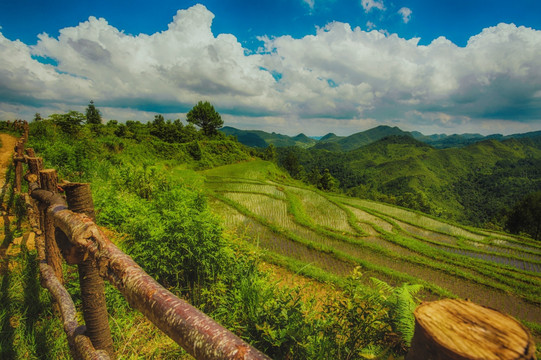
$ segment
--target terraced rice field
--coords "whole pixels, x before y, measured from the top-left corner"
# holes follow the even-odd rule
[[[255,162],[249,171],[222,171],[230,177],[220,177],[220,168],[207,175],[206,187],[213,199],[211,203],[213,210],[222,216],[227,228],[268,252],[311,265],[338,276],[347,276],[357,266],[369,277],[377,277],[395,284],[403,282],[424,284],[427,297],[454,296],[468,298],[480,304],[501,310],[520,319],[541,324],[541,246],[530,240],[503,234],[464,227],[404,209],[361,199],[333,195],[278,180],[267,180],[257,170],[259,163]]]

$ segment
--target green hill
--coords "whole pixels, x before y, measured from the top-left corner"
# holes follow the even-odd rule
[[[277,147],[299,146],[300,147],[309,147],[315,144],[317,140],[308,137],[301,133],[294,137],[275,133],[274,132],[270,133],[259,130],[242,130],[226,126],[219,130],[226,135],[232,135],[237,137],[238,141],[245,145],[255,147],[265,147],[271,144]]]
[[[493,221],[504,211],[508,210],[526,194],[541,190],[541,175],[536,166],[541,167],[541,137],[537,138],[509,139],[504,141],[486,140],[459,148],[437,149],[407,135],[397,135],[383,138],[370,144],[348,152],[339,151],[315,147],[310,149],[296,149],[295,154],[308,175],[316,168],[320,170],[327,168],[340,183],[341,189],[351,195],[385,201],[437,215],[478,225]],[[288,149],[279,149],[279,158],[283,161]]]
[[[397,127],[391,127],[382,125],[365,131],[356,133],[352,135],[345,137],[331,137],[324,140],[320,140],[320,143],[330,142],[334,142],[340,145],[340,148],[344,151],[349,151],[374,142],[388,136],[397,135],[409,135],[409,133],[403,131]]]

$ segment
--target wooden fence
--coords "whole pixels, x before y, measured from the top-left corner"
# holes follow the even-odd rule
[[[35,156],[33,149],[24,149],[28,136],[28,124],[24,122],[15,122],[16,127],[23,130],[24,134],[17,142],[14,155],[15,171],[14,192],[20,192],[23,178],[23,164],[27,164],[28,170],[24,176],[28,182],[29,194],[20,194],[26,198],[29,222],[36,235],[36,245],[38,253],[41,285],[49,290],[55,302],[55,311],[61,316],[72,356],[76,359],[115,359],[106,308],[103,279],[107,280],[119,290],[131,306],[141,312],[155,325],[197,359],[270,359],[265,355],[251,346],[200,311],[161,286],[127,255],[117,248],[96,225],[92,198],[89,184],[79,183],[63,183],[59,186],[56,171],[51,169],[42,169],[43,160]],[[63,285],[62,264],[63,259],[69,264],[78,266],[84,322],[84,326],[77,323],[74,303]],[[65,194],[61,195],[58,190],[63,190]]]
[[[75,359],[115,359],[105,300],[103,279],[107,280],[119,290],[131,306],[141,312],[155,325],[197,359],[270,359],[265,355],[251,346],[198,310],[161,286],[127,255],[115,246],[94,223],[95,215],[89,183],[63,183],[59,186],[55,169],[42,169],[43,161],[29,148],[25,150],[25,144],[28,138],[28,124],[21,120],[13,124],[24,133],[17,143],[14,156],[15,170],[14,190],[20,193],[23,176],[23,164],[27,164],[28,170],[24,177],[28,182],[29,194],[24,194],[27,204],[29,222],[36,236],[40,273],[42,286],[49,290],[55,301],[55,311],[61,315],[71,353]],[[415,311],[416,324],[412,346],[406,358],[410,360],[501,359],[515,359],[534,360],[536,351],[532,336],[524,326],[509,316],[467,301],[443,299],[439,301],[421,304]],[[77,324],[74,303],[63,285],[62,258],[69,264],[78,266],[84,320],[85,326]],[[60,188],[65,194],[59,194]]]

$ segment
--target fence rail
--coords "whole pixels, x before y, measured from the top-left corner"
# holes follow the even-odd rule
[[[132,258],[117,248],[95,224],[93,203],[89,184],[79,183],[61,183],[65,196],[58,193],[59,187],[55,169],[42,169],[43,160],[36,158],[33,150],[24,148],[28,135],[28,123],[16,121],[15,125],[25,133],[17,143],[13,160],[15,164],[15,178],[14,191],[21,192],[24,164],[28,164],[28,172],[23,176],[28,182],[29,194],[24,194],[27,204],[29,222],[36,234],[36,245],[38,253],[41,283],[51,294],[55,302],[55,311],[61,316],[72,356],[77,359],[115,359],[105,304],[103,279],[107,280],[119,290],[130,305],[141,312],[156,326],[197,359],[250,359],[257,360],[269,358],[200,311],[163,287],[143,270]],[[76,311],[73,301],[63,285],[62,270],[62,260],[78,267],[85,325],[79,325],[76,320]]]

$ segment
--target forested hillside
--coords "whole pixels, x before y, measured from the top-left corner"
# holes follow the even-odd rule
[[[336,180],[341,190],[349,195],[383,201],[422,211],[431,214],[479,226],[487,225],[505,227],[507,213],[526,195],[541,190],[541,137],[500,140],[486,140],[458,148],[438,149],[405,135],[388,137],[351,151],[331,151],[324,149],[278,148],[280,162],[294,176],[313,183],[319,179],[317,175],[327,169]]]

